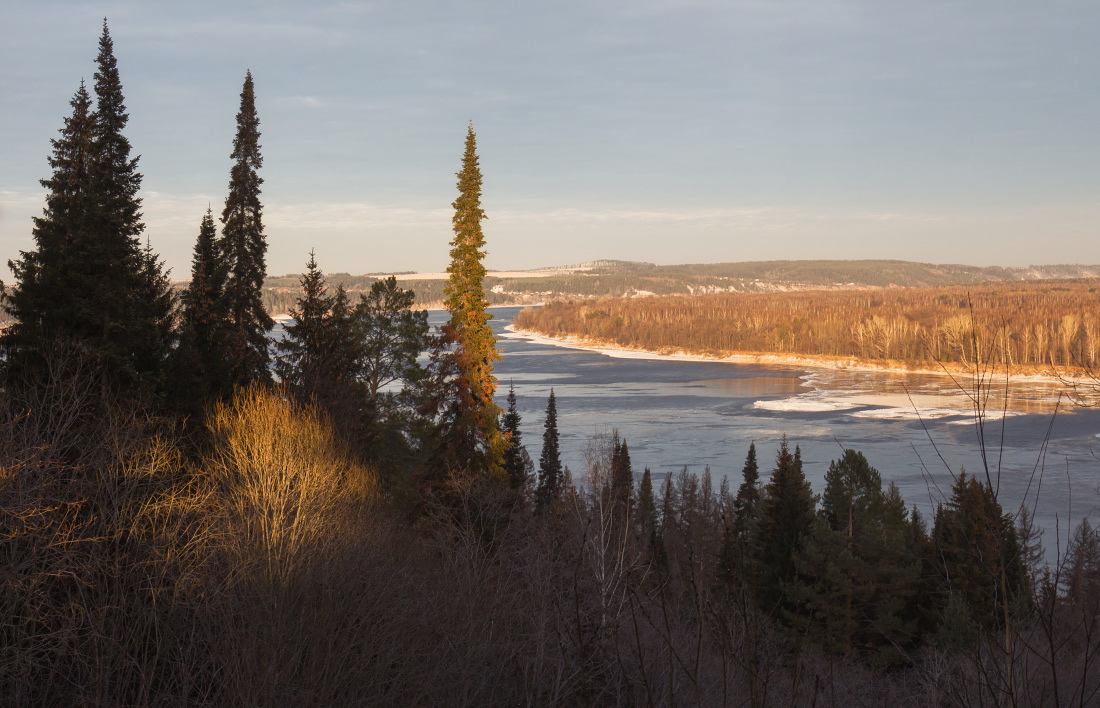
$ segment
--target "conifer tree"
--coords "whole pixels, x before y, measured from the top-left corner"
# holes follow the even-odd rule
[[[362,295],[354,311],[355,325],[361,334],[361,349],[358,354],[357,368],[366,388],[366,394],[372,409],[384,408],[380,401],[381,389],[389,384],[399,381],[414,385],[418,383],[423,373],[416,359],[429,345],[427,311],[413,309],[416,293],[399,287],[394,276],[372,283],[369,294]]]
[[[611,495],[613,503],[624,510],[628,508],[633,496],[633,471],[626,439],[620,440],[616,431],[611,464]]]
[[[793,593],[802,605],[800,628],[819,638],[826,648],[839,652],[858,648],[880,661],[891,663],[904,659],[898,648],[916,643],[916,625],[911,614],[905,612],[916,592],[920,563],[915,556],[906,509],[896,485],[883,492],[879,473],[858,450],[845,450],[843,457],[830,463],[821,513],[804,540],[799,556],[797,586]]]
[[[332,355],[330,323],[333,300],[328,294],[323,274],[317,266],[314,253],[311,249],[306,269],[300,280],[302,292],[290,314],[292,321],[284,327],[286,337],[276,345],[280,355],[275,365],[276,372],[281,379],[292,386],[314,391],[328,376]]]
[[[476,151],[476,137],[471,124],[468,130],[461,170],[457,173],[459,197],[454,202],[453,230],[455,235],[451,243],[451,262],[447,269],[449,276],[445,287],[446,305],[451,317],[443,329],[444,335],[453,345],[452,355],[458,372],[454,388],[456,397],[452,428],[447,434],[452,454],[459,466],[494,477],[502,477],[501,467],[505,444],[498,426],[500,411],[493,399],[497,383],[492,371],[494,362],[500,359],[486,309],[483,281],[486,272],[482,261],[486,253],[481,221],[487,218],[481,205],[482,178]]]
[[[208,398],[228,391],[229,382],[223,355],[226,323],[223,297],[226,273],[219,247],[212,211],[209,207],[201,220],[199,232],[193,251],[191,280],[181,296],[182,320],[179,346],[174,354],[173,371],[173,396],[183,408],[197,414]]]
[[[1060,591],[1066,601],[1081,608],[1091,610],[1084,615],[1095,617],[1100,609],[1100,532],[1093,528],[1087,518],[1082,518],[1074,530],[1067,547],[1065,555],[1065,568],[1060,579]]]
[[[657,524],[656,503],[652,483],[652,476],[649,468],[645,467],[638,488],[634,508],[634,512],[640,538],[647,539],[654,532]]]
[[[142,230],[139,191],[142,179],[123,132],[128,121],[112,42],[105,20],[100,40],[94,83],[97,105],[93,112],[83,83],[72,103],[74,110],[62,131],[62,138],[54,141],[53,176],[42,183],[49,191],[43,216],[35,220],[34,235],[37,249],[11,265],[18,281],[5,308],[18,322],[4,338],[9,374],[30,384],[43,364],[44,351],[58,344],[78,347],[104,375],[104,397],[110,382],[124,391],[149,393],[161,387],[173,338],[174,298],[160,260],[139,239]]]
[[[1004,627],[1006,616],[1020,609],[1018,603],[1024,600],[1028,589],[1027,572],[1012,519],[1004,513],[989,485],[962,471],[952,487],[952,494],[946,505],[937,510],[932,536],[938,558],[937,569],[940,575],[941,607],[954,597],[961,610],[965,610],[977,625],[985,628]]]
[[[34,219],[33,237],[36,249],[22,252],[19,261],[9,261],[9,267],[15,273],[16,284],[3,301],[4,310],[15,320],[4,332],[2,340],[6,356],[5,371],[9,386],[17,382],[30,382],[44,374],[44,353],[51,342],[60,339],[85,340],[92,324],[80,322],[86,315],[78,285],[84,285],[77,276],[73,242],[77,237],[84,238],[95,210],[94,196],[90,187],[89,169],[93,150],[94,129],[90,98],[83,81],[69,104],[73,107],[72,115],[66,119],[59,138],[51,140],[53,153],[49,160],[53,176],[40,182],[48,191],[43,215]]]
[[[733,503],[734,521],[732,531],[739,536],[743,538],[756,515],[760,492],[758,484],[759,474],[756,450],[754,441],[752,441],[742,470],[743,480],[738,489],[737,495]]]
[[[555,395],[551,388],[546,411],[546,419],[544,424],[543,445],[539,465],[536,492],[536,509],[540,511],[553,507],[560,501],[563,490],[563,474],[559,451],[559,441]]]
[[[800,452],[797,447],[792,456],[785,435],[777,453],[775,468],[760,500],[756,544],[756,561],[760,570],[760,600],[764,611],[781,610],[781,615],[790,611],[791,604],[786,596],[788,584],[794,579],[796,559],[815,516],[815,502],[810,486],[803,473]]]
[[[145,227],[141,220],[141,199],[137,196],[143,176],[137,171],[138,157],[130,158],[131,145],[123,133],[128,121],[112,40],[104,19],[94,80],[96,100],[94,157],[90,173],[97,206],[92,226],[92,241],[84,255],[93,272],[90,279],[101,281],[91,290],[95,298],[94,308],[102,311],[103,333],[117,328],[118,334],[108,354],[118,368],[137,377],[147,389],[161,388],[168,358],[174,339],[173,327],[175,299],[162,265],[148,246],[143,250],[139,239]]]
[[[533,465],[527,452],[522,443],[522,434],[520,428],[521,418],[518,412],[514,386],[510,385],[507,400],[507,408],[501,419],[500,428],[507,444],[504,454],[503,466],[511,489],[522,492],[528,486]]]
[[[265,258],[267,246],[263,228],[260,197],[262,180],[257,171],[262,165],[259,141],[259,122],[256,112],[253,80],[249,70],[246,75],[240,98],[240,108],[236,118],[237,126],[231,157],[234,163],[231,169],[229,191],[221,219],[223,225],[221,247],[227,274],[224,294],[228,324],[226,334],[225,353],[232,384],[245,385],[255,382],[270,382],[268,343],[267,334],[275,324],[262,304],[262,287],[266,272]]]

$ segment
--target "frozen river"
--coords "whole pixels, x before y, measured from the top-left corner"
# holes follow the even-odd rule
[[[514,382],[527,450],[537,464],[547,396],[553,386],[557,399],[563,460],[576,474],[583,471],[583,450],[591,435],[616,429],[627,440],[636,472],[647,466],[657,475],[709,465],[716,485],[726,474],[735,489],[750,441],[756,441],[763,479],[767,478],[782,434],[801,448],[806,476],[820,495],[828,465],[846,446],[861,450],[887,481],[895,481],[907,502],[927,513],[950,493],[951,470],[985,474],[972,404],[956,383],[943,376],[853,372],[779,366],[626,358],[547,344],[505,329],[520,308],[492,308],[492,321],[504,359],[495,368],[501,388],[497,399],[502,405],[510,382]],[[1097,514],[1100,503],[1100,410],[1076,408],[1063,399],[1055,416],[1058,386],[1010,383],[1008,416],[1000,416],[1003,399],[991,401],[985,431],[988,464],[1005,510],[1015,510],[1026,497],[1043,529],[1048,556],[1053,552],[1055,518],[1060,519],[1065,544],[1067,519]],[[432,312],[432,324],[442,323],[445,313]]]

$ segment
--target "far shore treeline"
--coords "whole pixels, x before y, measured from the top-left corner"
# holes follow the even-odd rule
[[[1095,371],[1100,363],[1100,279],[986,283],[967,286],[695,295],[658,298],[611,298],[553,303],[517,314],[515,327],[557,337],[569,336],[614,346],[663,352],[676,351],[719,357],[740,353],[775,353],[878,362],[902,368],[945,368],[951,372],[972,371],[976,365],[1023,373],[1039,372],[1077,374]]]
[[[14,261],[1,303],[9,322],[0,342],[0,705],[242,705],[251,706],[376,705],[1087,706],[1100,699],[1100,535],[1085,517],[1047,560],[1031,506],[1002,507],[996,452],[982,449],[983,468],[955,474],[927,519],[856,449],[842,449],[828,467],[823,490],[810,489],[798,442],[777,434],[774,452],[746,439],[740,480],[712,479],[710,470],[654,476],[615,429],[592,436],[575,471],[560,458],[557,420],[567,406],[548,388],[544,418],[533,425],[521,418],[512,387],[500,407],[493,364],[501,359],[490,322],[482,184],[474,124],[468,124],[457,174],[448,274],[432,294],[447,310],[446,322],[433,332],[415,294],[390,276],[352,286],[327,280],[310,252],[293,289],[284,339],[272,343],[260,170],[263,166],[254,77],[245,70],[223,210],[196,205],[196,238],[190,280],[177,293],[144,235],[137,161],[123,132],[128,121],[112,39],[104,20],[91,93],[81,81],[50,155],[44,213],[30,225],[34,246]],[[556,332],[625,337],[629,346],[696,346],[702,349],[810,347],[909,360],[922,342],[944,360],[974,361],[1001,345],[1009,363],[1036,360],[1095,371],[1095,308],[1090,282],[953,288],[619,299],[556,305],[520,316]],[[829,279],[841,271],[825,264],[811,270]],[[1038,464],[1030,481],[1040,489],[1045,470]],[[1000,329],[979,318],[988,306]],[[594,293],[605,275],[587,273]],[[541,441],[537,464],[527,447]]]

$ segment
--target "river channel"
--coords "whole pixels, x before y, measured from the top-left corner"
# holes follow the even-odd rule
[[[585,446],[594,434],[616,431],[627,440],[635,471],[648,467],[660,479],[685,467],[698,473],[709,465],[716,486],[725,474],[735,489],[750,441],[756,441],[763,480],[767,478],[782,436],[801,448],[805,474],[818,495],[823,491],[825,472],[844,447],[861,449],[886,482],[895,481],[907,502],[928,514],[951,493],[952,474],[964,469],[984,476],[987,465],[1005,511],[1014,511],[1025,499],[1043,530],[1048,558],[1054,556],[1056,518],[1064,547],[1069,520],[1100,516],[1100,409],[1082,409],[1060,396],[1059,385],[1009,380],[1007,415],[1003,415],[1005,382],[1000,378],[988,403],[984,425],[985,463],[969,390],[975,382],[934,375],[901,374],[658,359],[562,347],[507,329],[520,307],[492,308],[492,322],[503,357],[494,369],[501,386],[497,399],[502,405],[510,383],[515,387],[526,448],[538,464],[547,396],[552,386],[556,394],[563,462],[578,476],[583,475]],[[431,323],[442,323],[445,313],[432,312]]]

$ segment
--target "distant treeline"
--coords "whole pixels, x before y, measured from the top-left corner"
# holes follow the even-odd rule
[[[743,351],[900,361],[911,364],[954,363],[969,366],[976,362],[1017,367],[1095,367],[1100,356],[1100,279],[1066,281],[1008,282],[963,287],[913,288],[865,291],[846,290],[680,296],[551,303],[543,308],[523,310],[516,318],[516,327],[553,336],[575,336],[620,346],[658,351],[679,350],[710,355],[724,355]]]
[[[709,264],[658,265],[624,261],[596,261],[583,271],[525,278],[498,278],[489,273],[484,282],[487,299],[491,305],[525,305],[557,300],[634,296],[640,294],[670,295],[675,294],[694,295],[737,292],[771,292],[779,290],[838,289],[945,286],[1007,281],[1066,278],[1088,278],[1100,276],[1100,266],[1074,265],[1054,265],[1011,268],[932,264],[884,260],[807,260],[803,261],[764,261]],[[285,314],[293,305],[298,290],[299,274],[268,277],[264,284],[265,302],[272,314]],[[415,291],[417,307],[439,307],[444,300],[443,287],[445,281],[418,279],[415,273],[396,274],[401,288]],[[357,275],[337,273],[328,276],[332,286],[341,285],[351,294],[366,293],[382,275]]]

